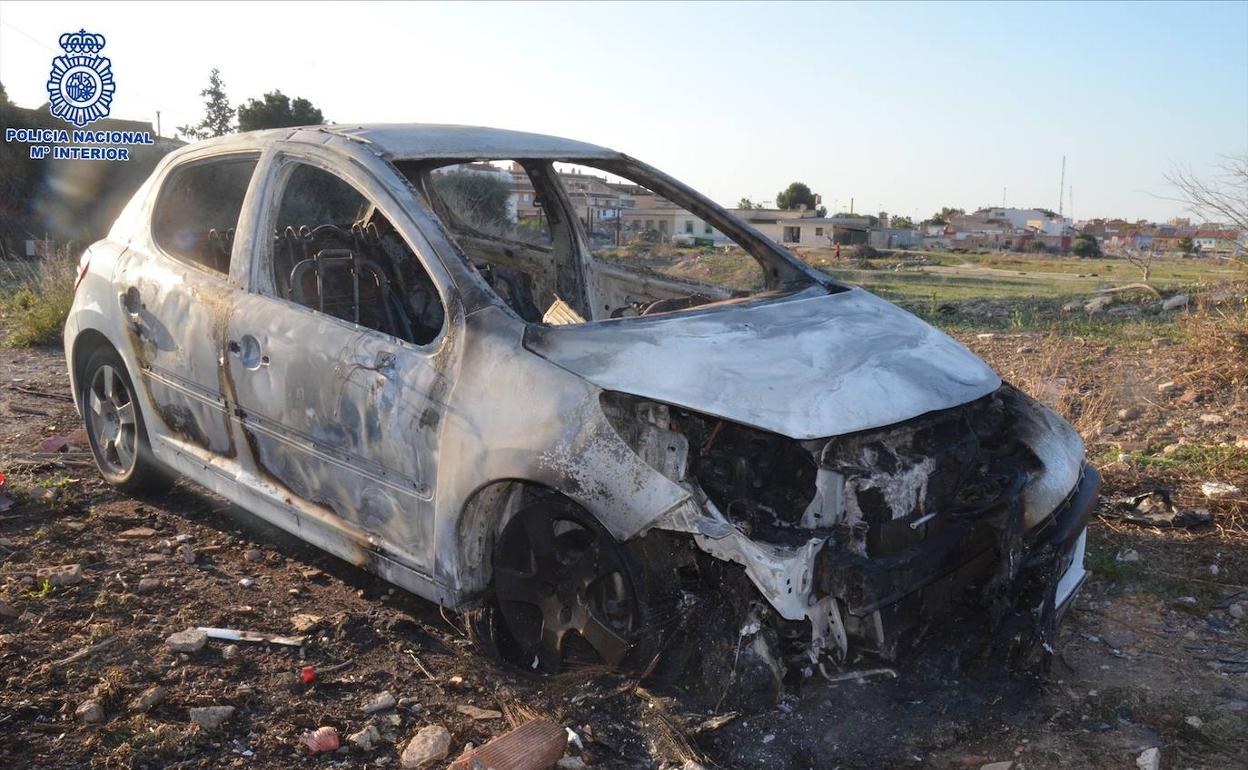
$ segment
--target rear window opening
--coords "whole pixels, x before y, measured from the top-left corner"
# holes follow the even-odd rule
[[[745,231],[713,204],[687,196],[679,188],[615,161],[596,165],[536,159],[502,159],[451,161],[399,161],[394,165],[418,189],[459,248],[503,302],[528,323],[558,325],[686,311],[718,304],[779,296],[811,286],[816,280],[791,258],[779,255],[780,248]]]

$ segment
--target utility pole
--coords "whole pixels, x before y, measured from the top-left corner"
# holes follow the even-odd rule
[[[157,109],[156,114],[156,131],[157,137],[161,137],[161,111]]]
[[[1006,198],[1007,188],[1003,186],[1002,198],[1002,202],[1001,207],[1004,209],[1006,205],[1007,196]]]
[[[1066,156],[1062,155],[1061,172],[1061,179],[1059,189],[1059,218],[1061,218],[1063,214],[1063,204],[1065,197],[1064,192],[1066,187],[1064,182],[1066,166]]]

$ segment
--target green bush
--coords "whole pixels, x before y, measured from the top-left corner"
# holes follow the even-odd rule
[[[34,264],[19,262],[0,263],[0,311],[3,315],[3,327],[7,333],[3,341],[6,346],[19,347],[56,344],[60,341],[65,322],[72,304],[77,267],[76,260],[66,251],[59,251],[55,256],[47,257]]]

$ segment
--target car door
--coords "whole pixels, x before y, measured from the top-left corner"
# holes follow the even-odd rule
[[[257,164],[258,153],[195,157],[169,170],[157,192],[148,229],[127,246],[115,275],[119,301],[128,321],[129,343],[140,366],[136,378],[148,392],[162,425],[149,428],[154,442],[166,437],[184,440],[215,454],[233,457],[237,451],[229,425],[227,399],[221,388],[219,361],[225,350],[225,323],[233,299],[241,290],[240,282],[230,274],[234,253],[234,234],[246,194]]]
[[[382,210],[397,210],[388,198],[363,192],[370,181],[356,166],[339,173],[332,161],[315,154],[278,154],[271,166],[263,210],[258,213],[252,291],[242,298],[229,321],[224,377],[236,400],[238,422],[257,469],[291,494],[323,510],[328,521],[428,576],[433,572],[437,434],[449,380],[440,367],[441,351],[449,345],[443,299],[420,253]]]

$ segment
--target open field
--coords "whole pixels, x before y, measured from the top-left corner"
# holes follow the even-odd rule
[[[498,664],[473,650],[459,619],[255,522],[244,512],[184,483],[160,499],[132,499],[105,486],[71,432],[80,424],[67,395],[62,351],[56,346],[0,350],[0,492],[16,502],[0,522],[0,767],[80,768],[201,767],[398,767],[399,748],[423,725],[442,724],[452,733],[452,755],[538,713],[574,730],[586,746],[579,759],[601,768],[678,768],[693,760],[708,768],[978,768],[990,762],[1013,761],[1013,769],[1133,767],[1142,750],[1160,748],[1163,767],[1215,768],[1248,767],[1248,345],[1248,284],[1219,284],[1228,274],[1206,262],[1157,266],[1155,276],[1165,290],[1200,286],[1189,307],[1161,313],[1154,298],[1126,292],[1099,313],[1061,310],[1073,298],[1086,300],[1093,288],[1136,279],[1124,263],[1023,256],[1008,264],[957,255],[927,267],[853,270],[854,281],[884,291],[952,333],[993,364],[1002,376],[1062,411],[1081,432],[1104,478],[1103,500],[1091,529],[1088,562],[1093,574],[1062,629],[1050,673],[1040,681],[1015,676],[977,644],[978,627],[937,628],[895,668],[899,677],[837,682],[794,674],[779,705],[756,714],[697,705],[676,685],[581,669],[546,680]],[[196,653],[171,652],[164,639],[190,625],[309,635],[303,647],[211,641]],[[1121,500],[1163,489],[1179,511],[1208,510],[1208,523],[1166,528],[1116,519]],[[379,729],[377,747],[313,757],[300,736],[319,725],[334,725],[344,738],[371,723]],[[62,588],[23,579],[37,567],[75,563],[82,566],[83,581]],[[189,709],[214,705],[234,706],[234,715],[215,732],[191,723]],[[367,716],[361,706],[384,690],[398,699],[398,706]],[[74,712],[89,699],[103,706],[102,720],[86,725]],[[156,686],[165,697],[146,710],[130,704]],[[43,440],[69,435],[68,452],[44,453]],[[1210,481],[1240,490],[1210,497],[1201,490]],[[480,720],[462,712],[466,705],[500,712]],[[321,672],[311,684],[298,676],[305,664]],[[879,668],[876,661],[856,659],[849,669]],[[13,320],[0,315],[0,334]]]

